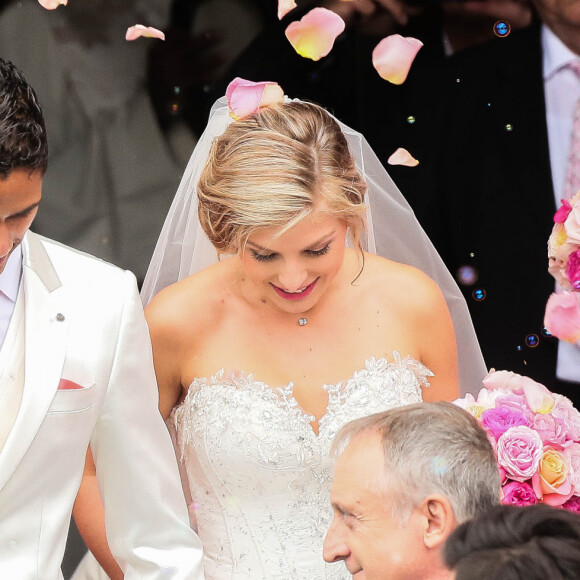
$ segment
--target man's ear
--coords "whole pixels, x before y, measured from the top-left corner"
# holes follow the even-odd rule
[[[430,549],[436,549],[442,547],[450,533],[454,530],[458,523],[449,500],[445,496],[437,494],[426,497],[423,501],[420,507],[421,514],[424,519],[424,527],[423,538],[425,546]]]

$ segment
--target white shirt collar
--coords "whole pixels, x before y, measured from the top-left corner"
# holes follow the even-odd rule
[[[18,291],[22,272],[22,249],[20,244],[12,253],[9,257],[3,272],[0,275],[0,291],[8,298],[15,303],[18,295]]]
[[[569,49],[554,33],[549,27],[543,24],[541,37],[543,57],[543,72],[545,81],[549,80],[552,76],[572,61],[579,59],[579,56]]]

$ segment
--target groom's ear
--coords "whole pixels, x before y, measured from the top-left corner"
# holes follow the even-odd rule
[[[430,549],[437,549],[442,547],[448,537],[458,524],[451,504],[445,496],[439,494],[426,497],[419,508],[423,519],[423,537],[424,545]]]

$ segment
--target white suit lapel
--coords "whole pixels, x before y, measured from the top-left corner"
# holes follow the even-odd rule
[[[65,308],[59,307],[62,301],[61,282],[41,241],[35,234],[28,232],[23,241],[23,276],[25,308],[25,380],[21,405],[16,420],[0,455],[0,490],[16,468],[32,442],[44,418],[58,387],[64,362],[66,347],[65,341],[68,324]]]

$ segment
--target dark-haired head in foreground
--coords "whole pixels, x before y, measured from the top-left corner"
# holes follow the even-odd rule
[[[580,578],[580,515],[575,513],[539,504],[525,507],[498,506],[457,528],[448,539],[444,551],[445,562],[449,568],[455,572],[455,580],[572,580]]]
[[[37,170],[42,175],[46,171],[48,158],[48,147],[44,119],[35,92],[22,75],[11,62],[0,58],[0,179],[4,179],[15,169],[27,169],[32,172]]]
[[[41,199],[42,179],[47,167],[48,149],[45,127],[41,109],[34,91],[18,70],[10,62],[0,58],[0,274],[4,271],[10,255],[20,244],[36,215]]]

